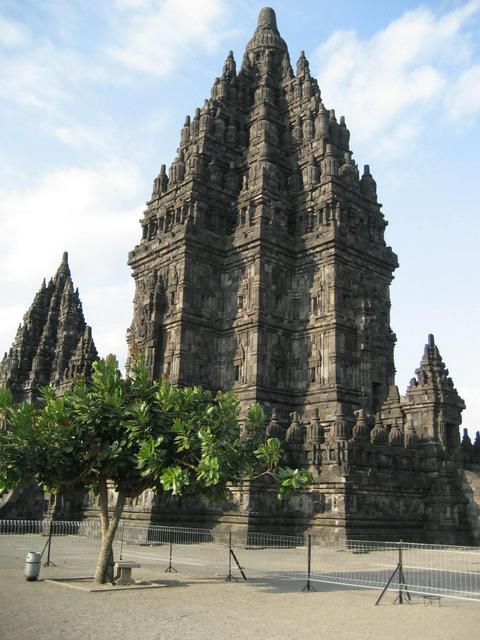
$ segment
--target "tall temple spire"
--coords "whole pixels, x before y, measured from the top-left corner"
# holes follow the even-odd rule
[[[393,349],[395,338],[389,327],[389,285],[398,260],[384,241],[385,222],[376,198],[375,182],[367,166],[361,180],[349,146],[349,133],[343,116],[338,122],[334,110],[325,108],[316,79],[312,77],[305,52],[301,52],[294,75],[285,41],[281,38],[273,8],[261,9],[255,31],[246,48],[241,68],[237,74],[233,53],[229,52],[220,74],[214,81],[210,97],[182,125],[178,152],[167,175],[163,164],[142,221],[142,240],[129,256],[136,283],[134,319],[128,334],[130,353],[144,352],[152,377],[168,376],[173,383],[195,383],[233,389],[250,397],[269,398],[285,416],[304,405],[333,416],[339,404],[346,403],[349,414],[362,404],[376,411],[386,397],[394,376]],[[341,356],[334,357],[339,345],[358,345],[358,351],[343,347]]]
[[[79,376],[89,377],[93,363],[97,358],[97,352],[91,334],[91,329],[86,325],[78,292],[73,286],[68,261],[68,254],[65,252],[57,272],[47,286],[44,280],[29,309],[24,317],[12,346],[0,364],[0,385],[9,387],[16,401],[26,400],[36,401],[40,387],[51,384],[61,393]]]

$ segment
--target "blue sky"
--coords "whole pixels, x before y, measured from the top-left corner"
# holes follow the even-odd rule
[[[21,318],[43,278],[54,274],[64,250],[69,250],[71,268],[99,351],[125,357],[125,331],[131,320],[133,285],[125,259],[139,239],[140,229],[138,222],[160,164],[173,161],[184,117],[204,102],[230,48],[239,64],[263,3],[247,0],[105,0],[94,4],[90,0],[0,0],[0,341],[0,351],[8,350]],[[435,2],[383,1],[279,1],[274,3],[280,32],[288,44],[293,64],[303,48],[320,85],[325,105],[345,115],[357,164],[370,164],[388,223],[387,240],[399,256],[400,265],[392,287],[392,327],[398,338],[396,350],[397,382],[402,393],[421,358],[428,333],[433,333],[457,388],[468,404],[463,423],[472,431],[480,427],[479,341],[477,331],[480,308],[478,256],[479,231],[480,63],[480,0]]]

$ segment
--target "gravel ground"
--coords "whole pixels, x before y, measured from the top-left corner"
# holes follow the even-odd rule
[[[380,607],[373,606],[378,594],[375,590],[359,590],[315,583],[316,592],[301,592],[304,582],[293,580],[268,580],[257,578],[242,582],[226,583],[222,572],[207,571],[201,567],[179,565],[179,573],[164,573],[164,565],[145,564],[134,572],[136,578],[164,581],[166,588],[97,592],[79,591],[57,583],[47,582],[47,578],[88,575],[95,564],[96,545],[92,545],[74,558],[55,558],[59,567],[42,567],[39,582],[27,582],[23,576],[25,549],[3,544],[0,548],[0,638],[16,640],[83,640],[87,639],[106,640],[119,637],[133,640],[220,639],[251,639],[256,638],[281,640],[302,637],[356,640],[365,638],[458,640],[478,638],[480,603],[454,600],[443,598],[440,604],[425,606],[423,598],[417,597],[409,604],[393,606],[394,593],[387,593]]]

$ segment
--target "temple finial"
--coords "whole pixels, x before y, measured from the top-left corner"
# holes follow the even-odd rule
[[[268,28],[277,29],[276,15],[274,10],[269,7],[263,7],[260,12],[258,19],[257,28]]]
[[[233,53],[234,52],[230,50],[224,64],[223,71],[223,78],[230,79],[236,76],[236,65]]]
[[[62,260],[59,267],[57,271],[57,275],[62,274],[64,274],[68,276],[70,275],[70,270],[68,262],[68,252],[64,251],[66,252],[63,252]]]

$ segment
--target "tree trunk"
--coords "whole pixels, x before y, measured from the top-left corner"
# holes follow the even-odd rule
[[[98,485],[99,485],[99,498],[100,516],[102,538],[106,534],[109,524],[108,497],[108,492],[107,481],[105,477],[100,477]]]
[[[108,504],[108,489],[106,477],[100,476],[99,483],[98,482],[99,490],[100,522],[101,522],[101,539],[103,540],[107,533],[110,522]],[[111,548],[108,559],[106,569],[104,575],[103,583],[108,582],[114,584],[114,559],[113,548]]]
[[[121,491],[118,492],[116,502],[112,516],[109,518],[108,509],[108,496],[106,480],[102,478],[99,483],[99,504],[101,512],[101,520],[102,534],[101,547],[97,563],[94,581],[102,585],[108,581],[113,582],[113,543],[118,525],[122,514],[126,499],[126,494]]]

